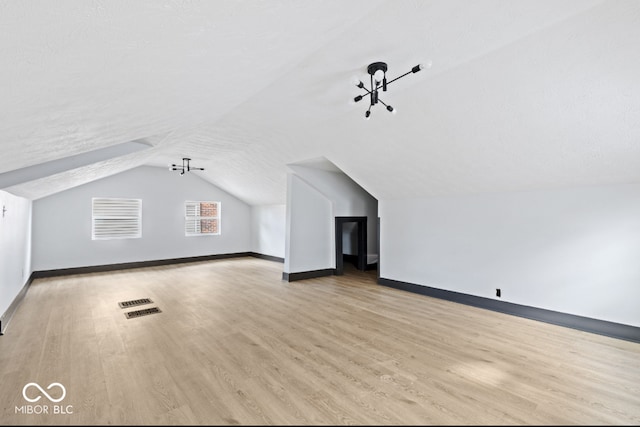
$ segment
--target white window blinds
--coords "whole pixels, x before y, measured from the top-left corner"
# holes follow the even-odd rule
[[[185,201],[185,236],[216,235],[220,235],[220,213],[221,207],[219,202],[209,201]]]
[[[142,200],[138,199],[98,198],[92,198],[92,240],[113,239],[140,238],[142,230],[141,227],[141,210]]]

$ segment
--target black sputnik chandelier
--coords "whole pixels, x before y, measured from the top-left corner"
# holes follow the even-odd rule
[[[184,172],[189,172],[193,170],[204,170],[204,168],[194,167],[190,166],[190,158],[183,158],[182,161],[182,165],[171,164],[169,167],[169,170],[174,171],[181,170],[180,175],[184,175],[186,173]]]
[[[392,113],[396,112],[395,108],[387,104],[380,99],[379,94],[380,89],[386,93],[388,85],[409,74],[416,73],[426,67],[422,63],[415,66],[409,71],[393,79],[388,81],[386,74],[388,67],[385,62],[374,62],[367,67],[367,71],[370,76],[370,88],[369,90],[361,80],[356,80],[356,87],[366,90],[366,93],[355,97],[353,101],[359,102],[369,94],[370,103],[365,115],[365,119],[369,119],[372,107],[379,103],[385,106],[388,111]]]

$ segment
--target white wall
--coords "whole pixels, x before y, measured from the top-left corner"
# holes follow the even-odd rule
[[[504,301],[640,327],[640,184],[543,191],[423,199],[380,201],[381,233],[380,277],[495,299],[495,288],[501,288]]]
[[[334,204],[334,216],[367,216],[367,253],[377,255],[378,239],[377,225],[378,213],[378,201],[343,172],[337,172],[298,165],[288,165],[295,173],[301,177],[312,187],[324,195]],[[355,233],[350,240],[346,235],[343,244],[343,252],[349,254],[356,254],[356,249],[352,249]]]
[[[4,314],[27,282],[31,273],[31,224],[32,204],[30,200],[15,196],[0,190],[0,317]],[[6,211],[2,213],[4,207]]]
[[[251,251],[260,254],[273,256],[281,258],[285,257],[286,214],[286,205],[264,205],[251,207]]]
[[[291,273],[321,270],[335,267],[334,240],[334,226],[333,221],[334,211],[332,202],[325,196],[296,175],[289,172],[287,182],[286,231],[284,272]]]
[[[144,166],[98,180],[33,202],[33,271],[145,261],[250,251],[250,207],[246,204],[197,176],[197,172],[181,175],[163,168]],[[93,197],[142,198],[142,237],[138,239],[91,240],[91,209]],[[221,235],[186,237],[184,233],[184,204],[185,200],[212,200],[221,202]]]

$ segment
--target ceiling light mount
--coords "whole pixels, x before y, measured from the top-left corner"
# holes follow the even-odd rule
[[[383,62],[374,62],[367,67],[367,72],[371,75],[375,75],[376,72],[381,71],[385,74],[388,68],[387,64]]]
[[[194,167],[190,166],[190,158],[183,158],[182,161],[182,165],[171,164],[168,169],[172,171],[181,170],[180,175],[184,175],[186,173],[184,172],[189,172],[193,170],[204,170],[204,168]]]
[[[384,62],[373,62],[367,66],[367,71],[370,76],[370,89],[368,89],[362,81],[358,80],[355,86],[366,91],[366,93],[355,97],[353,101],[358,102],[368,95],[370,99],[370,104],[368,109],[365,113],[365,119],[369,118],[371,114],[371,108],[375,105],[379,103],[383,104],[389,112],[395,113],[396,109],[390,105],[388,105],[381,100],[379,96],[379,90],[386,92],[389,84],[409,74],[417,72],[425,68],[423,64],[419,64],[415,66],[409,71],[404,74],[389,81],[387,81],[386,73],[388,69],[388,65]]]

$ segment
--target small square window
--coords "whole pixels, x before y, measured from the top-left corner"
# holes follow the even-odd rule
[[[220,211],[221,209],[220,202],[208,201],[187,201],[185,204],[185,236],[220,235]]]

